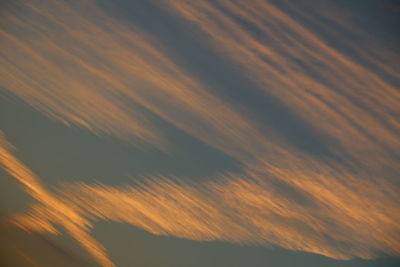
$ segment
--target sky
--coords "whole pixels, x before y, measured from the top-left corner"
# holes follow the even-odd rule
[[[0,230],[6,238],[0,243],[0,256],[5,266],[128,266],[355,266],[397,266],[400,262],[400,200],[399,193],[400,139],[399,6],[396,1],[360,0],[345,1],[233,0],[184,0],[136,1],[132,0],[28,1],[17,0],[0,3],[0,218]]]

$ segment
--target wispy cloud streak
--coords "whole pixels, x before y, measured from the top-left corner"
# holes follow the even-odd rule
[[[104,266],[114,266],[106,254],[104,247],[88,234],[92,224],[85,218],[81,216],[77,210],[64,203],[58,198],[43,186],[38,177],[27,167],[21,162],[11,153],[12,145],[8,143],[3,134],[0,131],[0,163],[3,169],[20,182],[23,186],[24,190],[37,200],[38,204],[33,209],[35,216],[23,215],[15,217],[12,222],[24,229],[29,231],[49,232],[55,234],[59,233],[53,225],[53,223],[63,226],[68,233],[75,239]]]
[[[236,112],[227,104],[207,92],[202,84],[178,66],[162,52],[162,47],[150,36],[132,27],[128,27],[113,20],[96,7],[91,5],[92,17],[79,13],[79,7],[52,3],[48,5],[37,3],[31,5],[23,5],[20,12],[15,15],[7,14],[2,32],[4,38],[2,60],[2,72],[5,76],[3,87],[52,117],[64,122],[71,122],[96,132],[113,134],[119,137],[133,136],[161,148],[167,143],[162,135],[142,113],[147,109],[181,129],[231,155],[242,158],[251,156],[245,150],[231,149],[231,142],[242,143],[255,138],[259,147],[263,138],[248,120]],[[33,35],[19,34],[6,26],[20,24]],[[104,18],[100,23],[98,17]],[[255,151],[257,146],[251,144]],[[82,1],[87,4],[91,2]]]
[[[218,1],[218,5],[212,1],[166,1],[168,7],[175,12],[194,24],[209,36],[211,42],[219,51],[232,59],[259,84],[259,89],[278,98],[327,135],[339,140],[341,147],[357,159],[363,153],[362,160],[373,164],[381,156],[387,158],[387,150],[398,155],[400,145],[399,138],[400,120],[400,94],[397,88],[380,76],[354,61],[322,39],[310,29],[303,27],[300,22],[295,20],[276,6],[266,1],[253,1],[249,4],[242,1]],[[371,64],[382,64],[382,56],[390,62],[390,55],[381,55],[379,61],[373,56]],[[399,81],[399,75],[389,63],[386,67]],[[366,153],[370,149],[374,151],[373,158],[368,159]],[[350,39],[346,41],[352,45],[356,45]]]
[[[240,175],[235,174],[216,177],[216,182],[194,186],[178,182],[172,182],[168,179],[152,178],[148,184],[141,187],[129,186],[119,189],[106,186],[94,186],[82,185],[74,187],[65,193],[65,197],[87,212],[100,218],[132,224],[158,235],[168,235],[202,241],[219,240],[247,244],[277,245],[289,249],[316,253],[339,259],[347,259],[352,257],[371,258],[383,253],[398,254],[400,245],[396,236],[398,229],[397,203],[392,202],[395,192],[389,189],[386,193],[376,189],[374,184],[368,183],[363,184],[363,193],[355,192],[350,185],[335,181],[331,171],[316,172],[300,170],[296,172],[266,166],[262,169]],[[292,189],[298,197],[288,197],[288,192],[281,188]],[[343,173],[342,178],[352,182],[355,178]],[[333,192],[331,186],[336,188]]]
[[[27,214],[15,216],[13,222],[26,230],[58,233],[54,224],[63,226],[76,240],[104,266],[112,266],[104,248],[88,234],[91,228],[91,220],[103,219],[132,224],[152,233],[204,241],[217,240],[247,244],[277,245],[288,249],[312,252],[340,259],[356,257],[371,258],[383,254],[400,255],[400,219],[397,176],[400,153],[400,94],[393,82],[400,75],[392,66],[367,48],[358,55],[381,69],[375,72],[333,47],[316,32],[300,23],[283,10],[267,1],[164,1],[162,6],[184,21],[192,23],[193,34],[202,32],[208,36],[211,45],[244,73],[263,94],[274,96],[335,144],[326,144],[338,160],[321,159],[279,138],[273,128],[251,119],[241,109],[217,96],[204,82],[178,64],[156,38],[131,25],[125,24],[109,16],[90,1],[84,1],[76,6],[62,2],[32,2],[9,7],[2,17],[0,71],[3,76],[2,86],[47,115],[67,124],[73,123],[99,134],[107,133],[124,139],[133,137],[168,151],[169,142],[148,114],[152,113],[183,131],[240,161],[244,166],[241,173],[226,173],[215,177],[209,182],[188,184],[182,178],[150,177],[146,183],[116,188],[111,186],[81,184],[60,186],[55,194],[47,190],[36,175],[13,156],[5,138],[1,138],[0,159],[5,170],[18,180],[37,202]],[[302,13],[301,6],[289,5],[295,12]],[[266,137],[263,127],[271,130]],[[350,48],[358,45],[349,41]],[[338,26],[341,21],[332,19]]]
[[[383,254],[398,254],[400,246],[397,236],[399,231],[398,201],[394,201],[398,192],[387,184],[362,181],[343,170],[338,177],[338,170],[314,166],[314,171],[300,166],[293,166],[289,169],[278,168],[265,162],[241,174],[228,174],[215,177],[215,181],[201,184],[188,184],[175,179],[153,177],[144,184],[119,188],[102,185],[67,185],[59,188],[57,195],[53,195],[41,186],[34,174],[13,156],[7,148],[8,144],[3,138],[1,153],[2,166],[24,185],[28,192],[40,202],[33,206],[28,214],[15,216],[11,221],[27,231],[42,231],[56,233],[53,223],[62,226],[104,266],[112,266],[101,245],[87,234],[92,226],[86,218],[108,220],[132,224],[157,235],[167,235],[201,241],[219,240],[247,244],[277,245],[285,248],[316,253],[339,259],[347,259],[352,257],[371,258]]]

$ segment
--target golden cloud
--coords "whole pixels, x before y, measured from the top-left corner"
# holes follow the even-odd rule
[[[110,17],[90,1],[83,1],[77,6],[62,2],[33,1],[28,4],[16,4],[16,11],[8,10],[3,14],[0,71],[3,75],[2,87],[49,116],[68,125],[72,122],[97,134],[110,134],[123,139],[135,137],[168,152],[169,142],[147,114],[151,112],[192,136],[240,161],[244,166],[241,173],[228,173],[213,177],[212,181],[193,184],[182,182],[183,178],[151,177],[143,184],[116,188],[111,186],[80,184],[59,186],[57,194],[47,190],[34,173],[11,153],[11,146],[1,137],[0,158],[3,168],[21,183],[37,202],[28,213],[13,217],[12,222],[25,230],[58,233],[55,224],[61,226],[104,266],[113,266],[102,245],[90,236],[91,220],[104,219],[131,224],[158,235],[166,235],[202,241],[218,240],[247,244],[277,245],[288,249],[307,251],[339,259],[356,257],[371,258],[383,254],[400,255],[400,218],[397,179],[400,147],[399,129],[400,92],[387,77],[399,78],[399,73],[382,59],[386,54],[368,53],[369,46],[358,55],[381,69],[375,72],[332,46],[316,32],[304,26],[284,11],[267,1],[220,1],[218,5],[210,1],[163,1],[164,9],[194,26],[193,34],[201,32],[207,35],[211,45],[250,78],[260,92],[274,97],[337,145],[327,145],[332,154],[341,160],[323,159],[302,150],[281,138],[273,128],[267,125],[268,136],[260,130],[263,126],[241,109],[212,92],[207,83],[179,65],[155,38],[139,29]],[[290,5],[298,14],[303,11],[296,6]],[[254,30],[247,29],[242,21],[252,26]],[[332,23],[342,24],[336,17]],[[356,43],[349,42],[348,47],[355,47]],[[364,33],[352,28],[358,35]]]

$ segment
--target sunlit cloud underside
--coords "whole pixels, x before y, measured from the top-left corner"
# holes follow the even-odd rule
[[[16,215],[10,222],[28,231],[58,233],[55,225],[63,226],[102,266],[114,266],[103,246],[89,235],[95,220],[107,220],[128,223],[157,235],[166,235],[201,241],[218,240],[237,243],[275,246],[321,254],[337,259],[370,258],[385,254],[400,255],[400,216],[397,184],[400,144],[399,132],[400,94],[393,81],[398,81],[399,74],[394,68],[391,51],[377,52],[378,43],[364,46],[356,55],[371,65],[363,65],[346,54],[333,47],[313,30],[302,25],[287,13],[267,1],[197,1],[166,1],[159,2],[160,7],[191,27],[193,36],[202,35],[210,46],[250,79],[255,90],[277,99],[327,140],[328,157],[310,153],[282,138],[274,127],[259,119],[254,118],[241,107],[215,93],[211,84],[188,70],[167,50],[156,36],[107,14],[92,1],[71,4],[60,1],[23,1],[6,5],[1,17],[0,68],[2,89],[20,98],[51,118],[67,125],[76,125],[99,135],[107,134],[133,144],[146,143],[167,152],[173,145],[147,114],[152,113],[183,131],[241,162],[244,168],[238,173],[228,172],[212,177],[211,181],[186,183],[184,177],[148,177],[148,182],[117,187],[79,183],[59,186],[55,192],[49,190],[32,171],[15,157],[5,137],[1,137],[0,159],[4,169],[21,183],[36,202],[26,214]],[[339,29],[344,23],[335,17],[336,8],[324,14]],[[312,15],[302,13],[301,7],[286,2],[288,10],[313,20]],[[348,29],[361,38],[369,35],[355,26]],[[360,44],[346,40],[349,50]],[[257,30],[250,31],[243,25],[243,21]],[[277,114],[261,114],[267,118]],[[329,31],[328,25],[319,25]]]

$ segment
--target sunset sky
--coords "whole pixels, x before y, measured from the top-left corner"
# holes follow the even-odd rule
[[[182,267],[341,266],[400,266],[400,57],[399,53],[400,5],[391,0],[247,0],[84,0],[80,1],[6,0],[0,4],[0,233],[5,238],[0,243],[0,266],[107,266]]]

